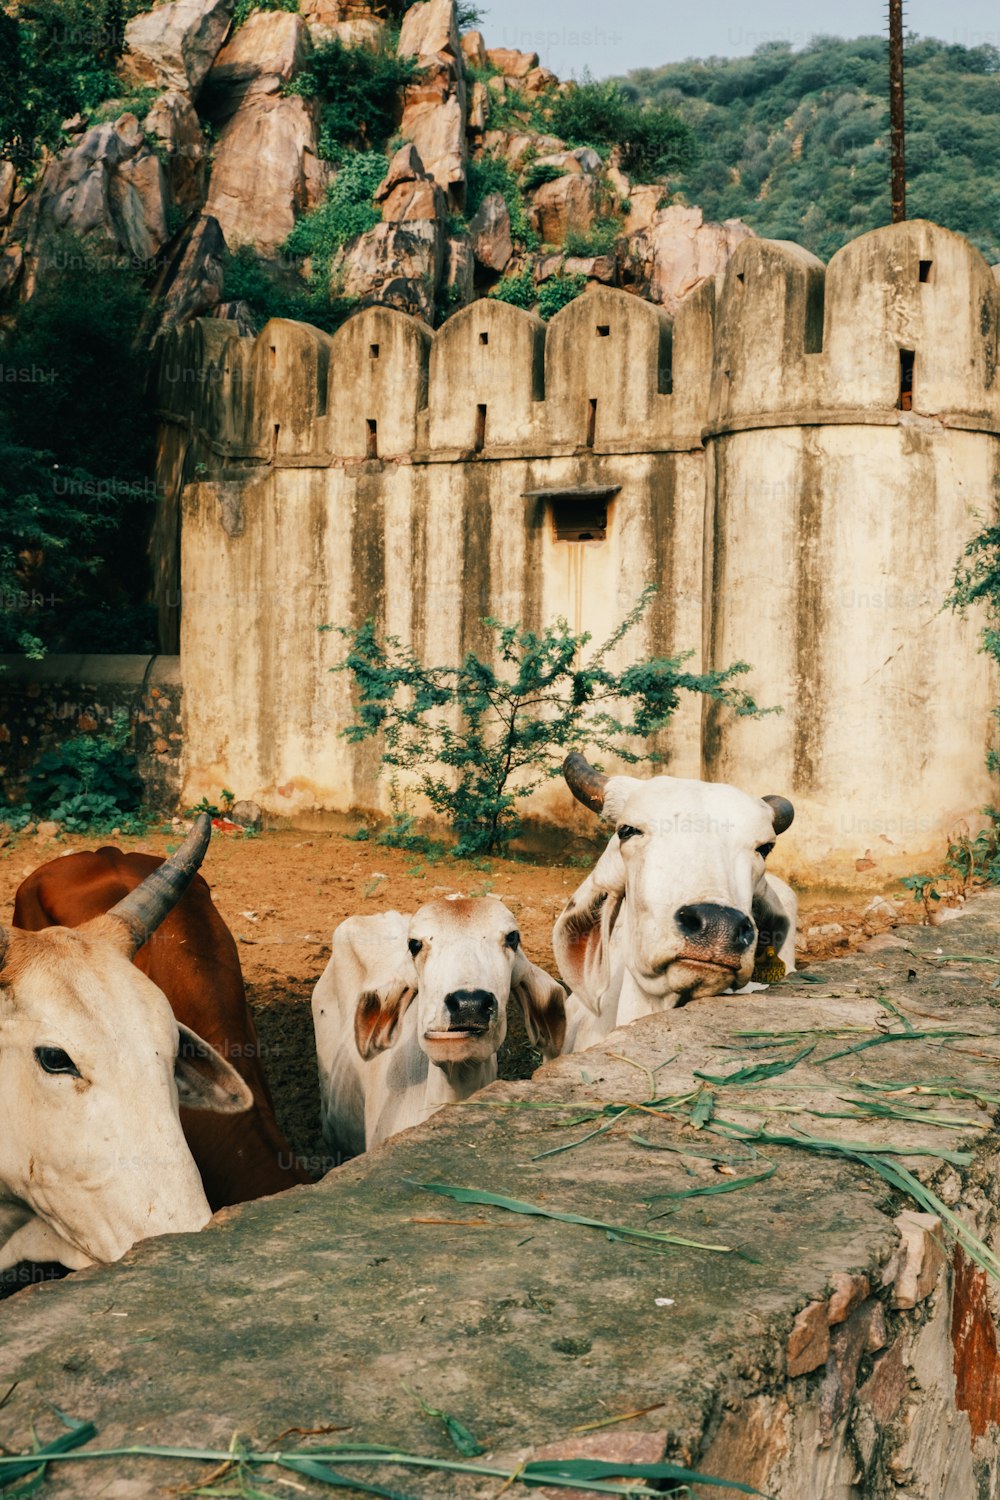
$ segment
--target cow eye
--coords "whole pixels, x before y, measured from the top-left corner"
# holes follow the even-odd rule
[[[505,946],[512,950],[516,950],[520,943],[520,934],[516,929],[506,934],[504,940]]]
[[[408,942],[408,948],[411,955],[415,956],[422,950],[423,944],[421,940],[412,937]]]
[[[71,1057],[62,1049],[51,1047],[39,1047],[34,1049],[34,1055],[41,1068],[46,1072],[54,1075],[65,1074],[77,1077],[81,1076]]]
[[[774,841],[771,841],[758,846],[756,852],[761,855],[762,858],[766,859],[773,850],[774,846]]]
[[[620,843],[623,843],[629,839],[640,834],[640,830],[629,825],[622,825],[617,828],[617,833]]]

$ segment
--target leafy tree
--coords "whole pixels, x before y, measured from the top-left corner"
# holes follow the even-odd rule
[[[985,606],[985,621],[981,633],[981,648],[1000,668],[1000,522],[985,527],[970,540],[955,571],[952,589],[947,601],[952,608],[963,614],[970,606],[981,604]],[[991,750],[986,761],[991,771],[1000,772],[1000,750]],[[1000,705],[993,712],[1000,724]]]
[[[741,216],[762,236],[794,239],[825,259],[859,234],[890,222],[887,50],[885,38],[870,36],[848,40],[818,35],[800,51],[781,41],[764,44],[748,58],[689,61],[631,73],[620,87],[633,102],[671,107],[697,133],[698,155],[671,172],[671,185],[714,220]],[[1000,52],[993,46],[966,47],[910,37],[906,53],[908,211],[912,217],[928,217],[970,237],[991,261],[1000,258],[1000,184],[996,176],[996,143],[1000,129]]]
[[[415,773],[417,786],[437,812],[445,816],[457,838],[455,855],[479,855],[503,850],[520,831],[519,803],[559,770],[567,750],[586,744],[634,763],[649,758],[629,748],[628,739],[650,737],[670,720],[684,691],[706,695],[743,715],[759,713],[754,701],[733,680],[750,669],[740,661],[720,672],[692,673],[683,669],[688,656],[649,659],[617,671],[608,663],[612,653],[641,618],[656,588],[650,586],[606,641],[583,661],[581,654],[591,640],[589,633],[573,634],[564,618],[539,633],[489,618],[483,621],[494,637],[496,665],[469,652],[459,666],[424,666],[410,647],[391,635],[380,640],[373,621],[339,631],[350,643],[345,661],[331,670],[351,672],[358,693],[357,720],[341,732],[354,744],[381,734],[383,765]]]
[[[155,413],[147,399],[147,358],[138,339],[146,299],[139,274],[99,263],[80,243],[66,238],[48,249],[46,274],[3,345],[4,401],[0,415],[0,649],[42,654],[45,649],[147,650],[155,647],[152,613],[143,603],[148,578],[141,562],[155,489],[152,480]]]

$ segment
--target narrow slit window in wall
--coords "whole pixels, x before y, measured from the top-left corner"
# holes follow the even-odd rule
[[[619,491],[619,485],[593,485],[573,488],[553,488],[525,492],[525,499],[544,500],[550,512],[555,540],[569,542],[601,542],[607,538],[609,503]]]
[[[372,343],[369,348],[370,358],[374,360],[378,359],[380,355],[380,345],[377,343]]]
[[[269,368],[275,368],[276,364],[276,346],[269,346]]]
[[[483,451],[485,445],[486,433],[487,408],[485,404],[478,404],[476,411],[476,419],[474,443],[474,451],[478,453]]]
[[[374,459],[378,457],[377,435],[377,420],[370,418],[366,420],[366,457],[369,459]]]
[[[595,443],[597,402],[597,398],[590,398],[588,404],[585,445],[589,448],[593,448]]]
[[[919,282],[926,283],[930,281],[933,262],[930,260],[919,260]]]
[[[272,457],[277,453],[278,443],[280,432],[280,424],[276,422],[273,426],[272,441]]]
[[[899,396],[897,405],[898,409],[905,411],[912,410],[913,402],[915,355],[914,351],[901,348],[899,352]]]

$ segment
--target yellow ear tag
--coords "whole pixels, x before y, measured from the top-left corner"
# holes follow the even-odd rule
[[[754,982],[772,984],[778,982],[786,976],[786,966],[777,954],[773,946],[768,946],[762,951],[758,951],[755,958],[755,963],[752,978]]]

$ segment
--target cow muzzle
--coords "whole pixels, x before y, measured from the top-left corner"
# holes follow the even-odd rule
[[[715,903],[700,903],[681,906],[674,914],[674,922],[683,940],[683,946],[673,961],[703,963],[737,972],[743,964],[747,953],[755,943],[756,933],[753,923],[746,914],[734,908]]]
[[[499,1015],[499,1004],[496,996],[490,991],[469,988],[455,990],[444,997],[444,1009],[449,1020],[446,1028],[429,1028],[424,1033],[425,1049],[434,1061],[440,1062],[465,1060],[472,1057],[479,1058],[493,1050],[492,1037]]]

